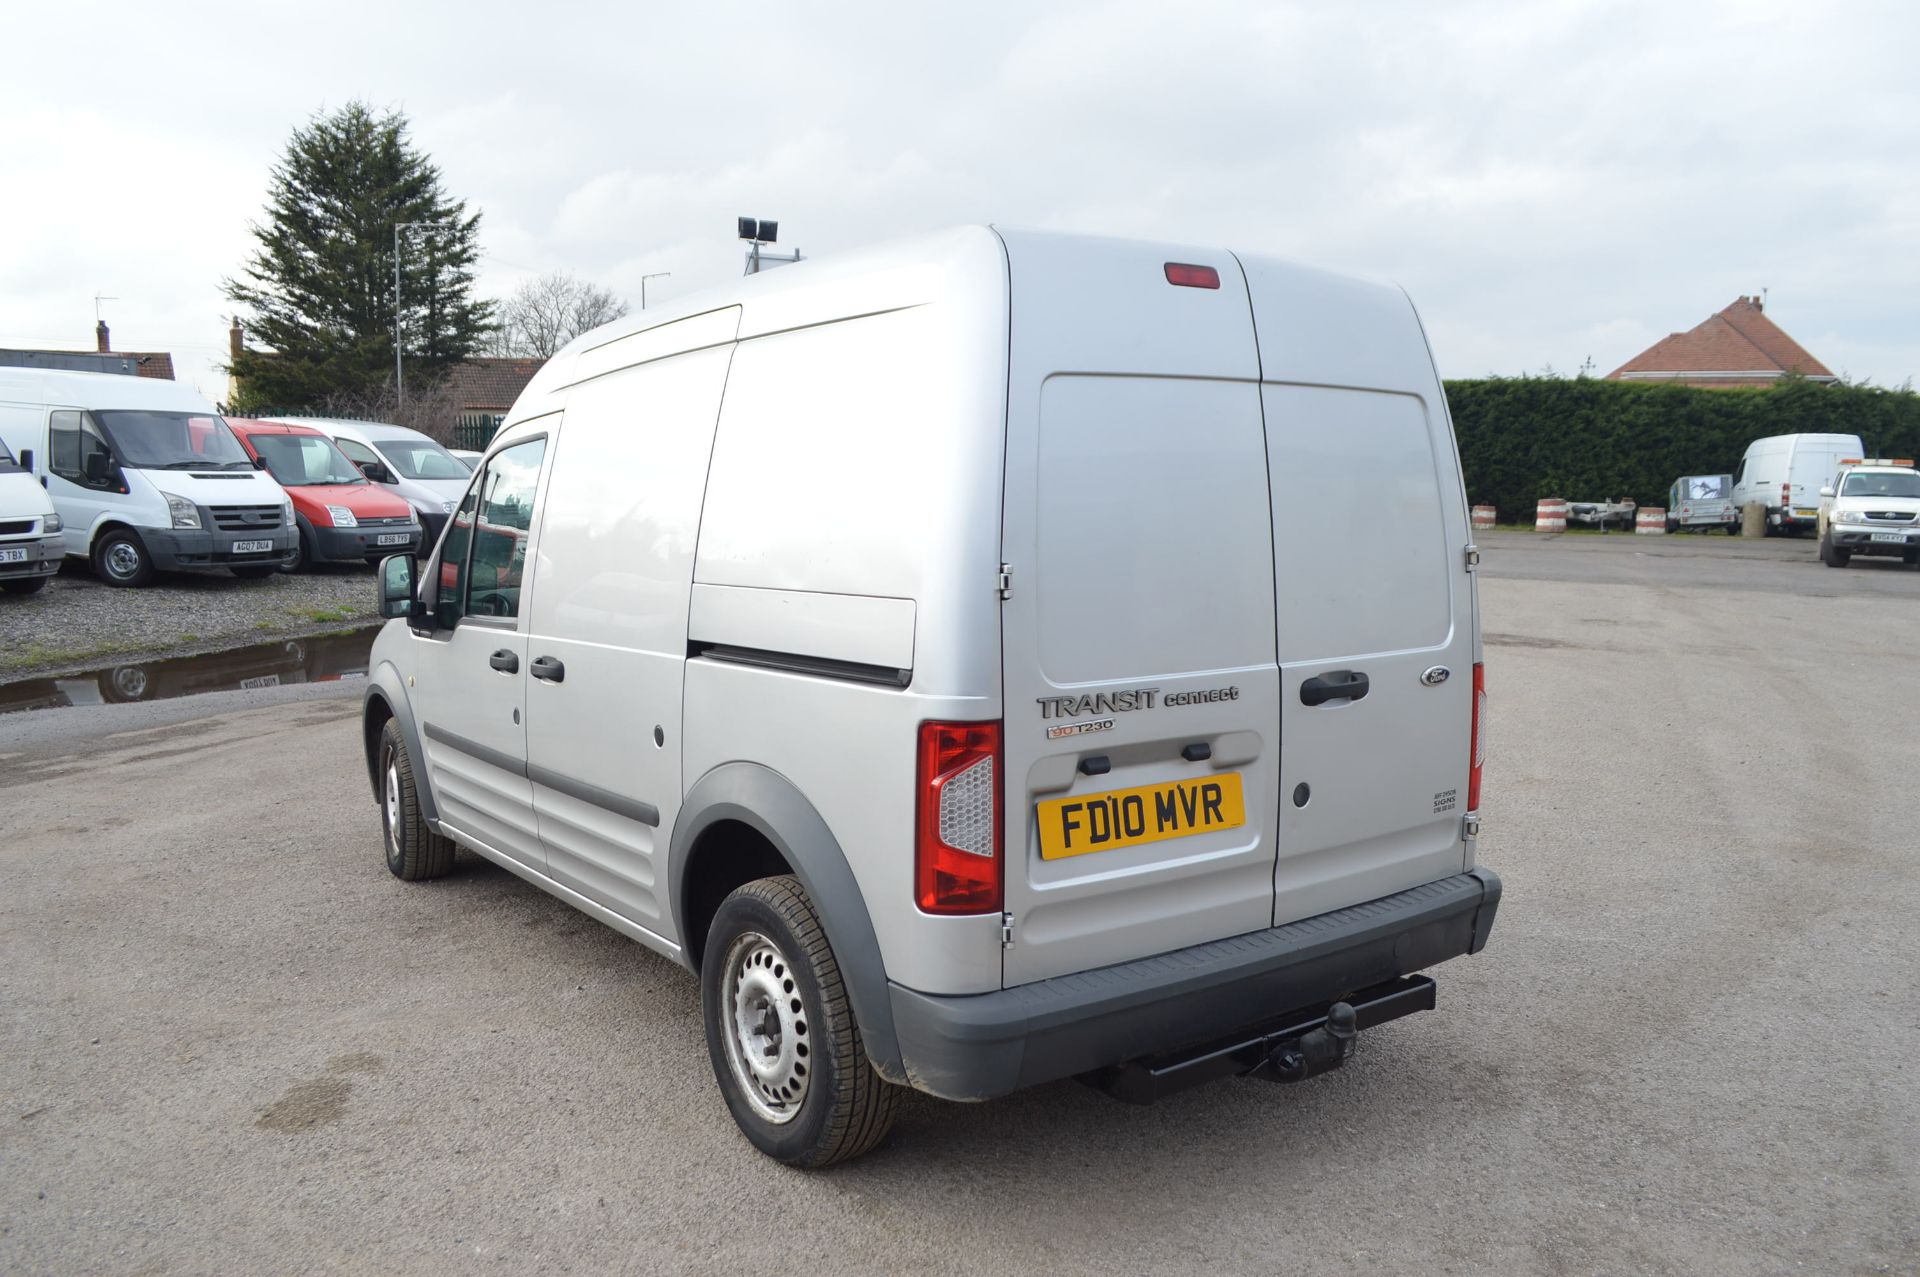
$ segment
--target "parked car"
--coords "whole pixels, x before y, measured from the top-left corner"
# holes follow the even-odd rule
[[[1910,458],[1874,459],[1850,458],[1843,461],[1832,482],[1822,488],[1820,558],[1829,567],[1846,567],[1854,554],[1900,556],[1908,565],[1920,565],[1920,475]]]
[[[1841,458],[1864,456],[1863,443],[1858,435],[1805,433],[1765,437],[1750,443],[1733,475],[1733,499],[1738,510],[1754,502],[1766,506],[1765,530],[1769,534],[1801,535],[1816,530],[1818,523],[1818,490],[1832,478]]]
[[[1738,535],[1740,530],[1739,512],[1732,498],[1733,484],[1731,475],[1685,475],[1671,484],[1667,500],[1667,528],[1669,532],[1688,530],[1710,531],[1723,530],[1730,535]]]
[[[397,425],[336,419],[270,418],[315,427],[327,434],[363,474],[409,501],[424,529],[423,544],[429,547],[436,541],[471,478],[471,470],[426,434]]]
[[[141,586],[150,582],[156,569],[227,568],[239,577],[263,577],[276,572],[296,541],[291,503],[277,482],[259,470],[214,408],[191,387],[164,380],[98,373],[0,367],[0,436],[44,485],[62,522],[65,554],[89,560],[100,579],[113,586]]]
[[[447,873],[458,842],[699,974],[710,1065],[745,1136],[773,1158],[813,1167],[862,1153],[886,1132],[902,1086],[967,1101],[1078,1074],[1131,1101],[1232,1072],[1296,1082],[1348,1059],[1360,1028],[1435,1005],[1427,968],[1486,943],[1501,884],[1476,862],[1484,689],[1467,509],[1445,398],[1414,310],[1400,290],[1224,250],[972,228],[783,270],[597,330],[548,362],[520,397],[434,552],[386,559],[362,727],[390,872],[409,880]]]
[[[290,571],[315,562],[373,562],[393,552],[413,552],[421,547],[422,529],[409,502],[367,478],[324,433],[310,426],[229,417],[228,424],[250,456],[260,463],[286,490],[294,506],[298,537],[294,555],[285,565]]]
[[[58,570],[64,554],[61,520],[45,490],[0,439],[0,590],[14,595],[38,592]]]

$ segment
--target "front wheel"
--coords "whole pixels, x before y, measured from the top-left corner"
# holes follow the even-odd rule
[[[744,1134],[761,1152],[789,1165],[816,1169],[855,1157],[877,1146],[894,1122],[900,1091],[879,1077],[868,1058],[836,960],[806,894],[795,877],[783,876],[754,881],[735,890],[721,905],[709,930],[701,970],[703,1011],[711,1065],[732,1116]]]
[[[1843,568],[1849,565],[1851,555],[1851,551],[1835,546],[1830,535],[1821,539],[1819,547],[1819,554],[1822,562],[1831,568]]]
[[[416,881],[444,876],[453,866],[455,851],[454,842],[432,830],[421,813],[413,761],[406,747],[404,735],[397,720],[389,718],[383,727],[377,756],[386,862],[391,874],[406,881]]]
[[[92,554],[92,563],[95,573],[111,587],[142,587],[153,580],[154,571],[150,557],[139,537],[129,529],[121,528],[104,533],[95,543]]]

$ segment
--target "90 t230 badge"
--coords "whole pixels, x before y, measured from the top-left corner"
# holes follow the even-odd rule
[[[1114,727],[1115,719],[1109,718],[1079,723],[1072,723],[1051,727],[1046,730],[1046,738],[1051,741],[1074,736],[1110,730]]]

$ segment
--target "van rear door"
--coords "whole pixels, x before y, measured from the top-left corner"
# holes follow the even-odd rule
[[[1267,466],[1253,333],[1244,283],[1229,253],[1008,232],[1012,301],[1003,557],[1012,574],[1003,606],[1005,908],[1013,917],[1002,972],[1008,986],[1133,959],[1262,928],[1271,923],[1279,717]],[[1179,274],[1197,284],[1172,283],[1168,262],[1203,268]]]
[[[1268,260],[1244,257],[1262,360],[1262,397],[1272,493],[1280,729],[1285,746],[1280,775],[1275,924],[1383,897],[1463,869],[1477,638],[1464,492],[1444,398],[1417,318],[1403,292]]]

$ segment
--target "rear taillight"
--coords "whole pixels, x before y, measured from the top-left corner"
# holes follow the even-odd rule
[[[1220,289],[1220,279],[1217,270],[1211,266],[1179,263],[1166,263],[1164,267],[1166,279],[1172,285],[1210,289]]]
[[[916,902],[921,910],[937,915],[996,913],[1002,908],[1002,884],[1000,768],[1001,726],[999,722],[922,723],[918,742],[915,865]]]
[[[1783,482],[1781,489],[1781,503],[1783,508],[1790,506],[1790,498],[1791,484]]]
[[[1483,663],[1476,662],[1473,669],[1473,689],[1471,739],[1471,764],[1467,800],[1467,812],[1476,814],[1479,808],[1485,751],[1484,727],[1486,698]]]

